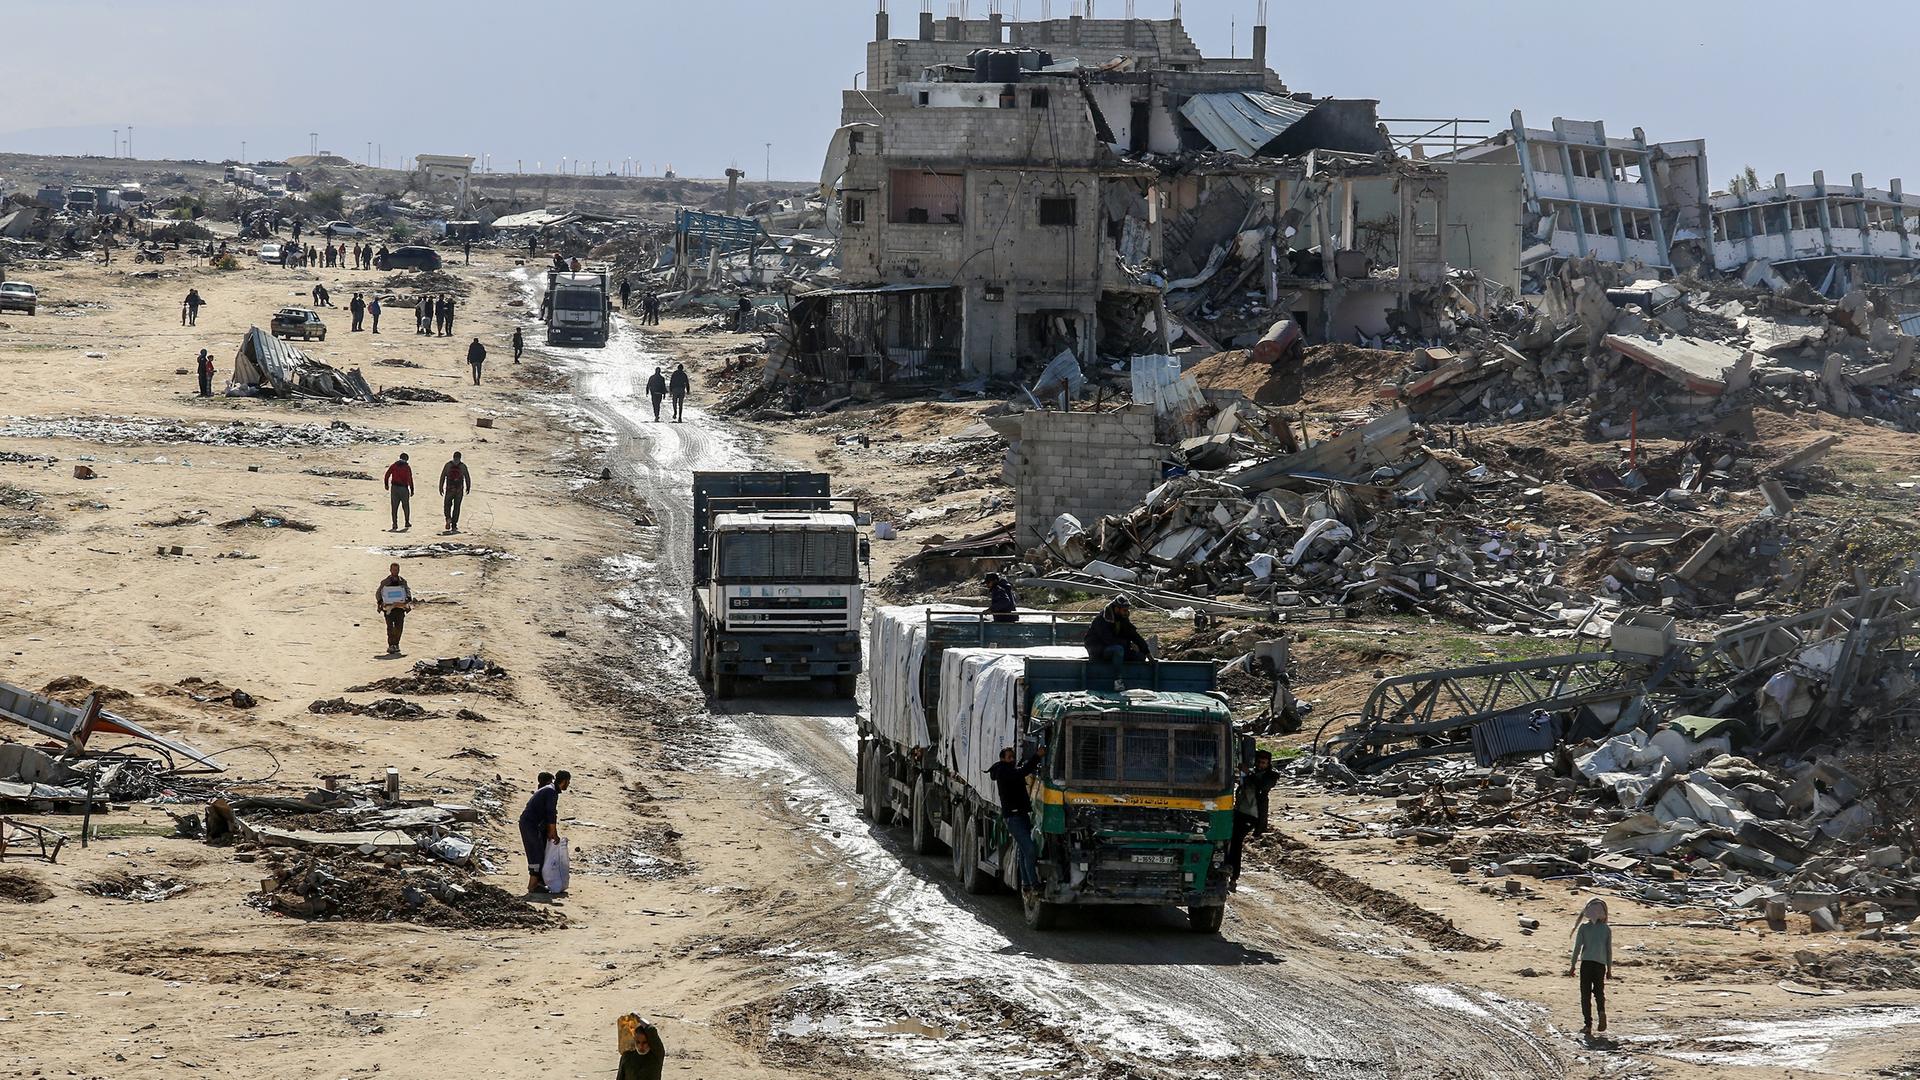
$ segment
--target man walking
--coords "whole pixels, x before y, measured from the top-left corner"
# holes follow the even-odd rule
[[[570,786],[570,773],[562,769],[553,775],[551,783],[541,785],[527,801],[518,820],[519,829],[527,855],[529,876],[528,892],[532,894],[548,892],[542,874],[547,845],[558,839],[557,822],[557,798]]]
[[[190,289],[183,302],[183,324],[188,326],[197,325],[197,315],[199,310],[205,302],[196,289]]]
[[[1025,762],[1016,764],[1016,750],[1012,747],[1003,748],[998,761],[986,771],[996,786],[1004,824],[1014,840],[1018,853],[1018,881],[1023,893],[1039,888],[1039,880],[1032,834],[1033,828],[1031,803],[1026,779],[1034,775],[1045,752],[1044,745],[1035,749]]]
[[[677,364],[669,382],[669,392],[672,399],[673,415],[674,422],[682,422],[684,402],[690,390],[690,380],[682,364]]]
[[[636,1014],[629,1014],[621,1019],[620,1027],[623,1032],[631,1031],[631,1046],[623,1044],[618,1063],[617,1080],[662,1080],[665,1055],[664,1047],[656,1026],[648,1023]]]
[[[379,331],[379,322],[382,309],[377,295],[367,304],[367,312],[371,320],[371,333],[377,335]]]
[[[477,386],[481,383],[482,366],[488,353],[477,337],[470,344],[467,354],[467,361],[471,367],[473,384]]]
[[[196,360],[196,373],[198,378],[199,396],[204,397],[212,397],[212,382],[214,371],[214,362],[210,353],[205,349],[201,349]]]
[[[454,452],[452,458],[443,468],[439,481],[439,489],[443,496],[443,510],[447,533],[455,534],[459,533],[459,518],[464,495],[470,492],[472,484],[470,469],[463,463],[461,452]]]
[[[463,264],[470,265],[471,260],[472,242],[468,240],[463,243]]]
[[[645,300],[644,306],[646,314],[646,323],[652,325],[657,325],[660,320],[660,313],[661,307],[658,295],[650,292]]]
[[[406,531],[401,528],[401,514],[405,513],[406,529],[411,528],[410,509],[410,499],[415,484],[409,460],[409,455],[403,452],[386,470],[382,483],[389,493],[393,532]]]
[[[387,656],[399,656],[406,613],[412,601],[410,586],[400,574],[399,563],[390,563],[390,573],[376,588],[376,608],[384,617],[387,632]]]
[[[524,341],[521,329],[517,326],[513,332],[511,339],[511,345],[513,352],[513,361],[516,365],[520,363],[524,347]]]
[[[1268,750],[1256,751],[1253,767],[1242,774],[1235,799],[1233,829],[1225,860],[1230,889],[1237,888],[1245,839],[1249,833],[1264,833],[1267,828],[1269,808],[1269,793],[1280,778],[1272,766],[1272,755]]]
[[[623,278],[619,291],[621,307],[623,311],[627,309],[630,303],[631,289],[631,282]]]
[[[660,368],[657,367],[646,383],[646,391],[651,401],[654,421],[659,423],[662,403],[668,389],[666,380]]]

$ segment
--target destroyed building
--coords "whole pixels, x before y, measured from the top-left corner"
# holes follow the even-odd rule
[[[1389,151],[1371,101],[1322,100],[1291,92],[1265,64],[1265,27],[1257,28],[1252,59],[1204,58],[1178,20],[1065,19],[1025,23],[921,16],[918,38],[894,39],[883,9],[868,54],[868,88],[847,92],[823,177],[838,214],[842,286],[798,312],[796,349],[830,381],[915,381],[1012,371],[1022,360],[1137,353],[1133,341],[1106,339],[1150,326],[1163,343],[1173,337],[1157,309],[1165,292],[1206,282],[1231,259],[1243,282],[1253,280],[1252,264],[1271,262],[1272,219],[1292,207],[1291,194],[1273,189],[1271,159],[1321,150],[1363,162]],[[1324,178],[1311,161],[1294,169],[1303,180]]]

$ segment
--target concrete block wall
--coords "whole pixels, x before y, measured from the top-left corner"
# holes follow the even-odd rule
[[[1016,535],[1020,550],[1038,545],[1058,515],[1069,512],[1090,528],[1102,517],[1127,511],[1160,481],[1160,462],[1167,449],[1154,443],[1154,415],[1150,406],[1133,406],[1111,413],[1028,412],[1022,416],[1020,443],[1015,455]]]

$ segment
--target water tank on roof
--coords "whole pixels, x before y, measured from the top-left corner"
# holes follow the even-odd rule
[[[1020,50],[1021,66],[1026,70],[1037,71],[1051,66],[1054,61],[1052,54],[1046,50]]]
[[[1025,70],[1036,70],[1045,63],[1034,65],[1033,59],[1045,57],[1045,53],[1036,53],[1030,50],[980,49],[968,55],[973,71],[974,81],[986,83],[1009,83],[1021,81]]]

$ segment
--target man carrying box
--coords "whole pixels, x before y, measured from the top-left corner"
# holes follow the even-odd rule
[[[406,613],[412,602],[411,592],[407,582],[400,574],[399,563],[390,563],[390,573],[379,585],[376,591],[376,606],[385,618],[388,642],[387,656],[400,656],[400,645]]]

